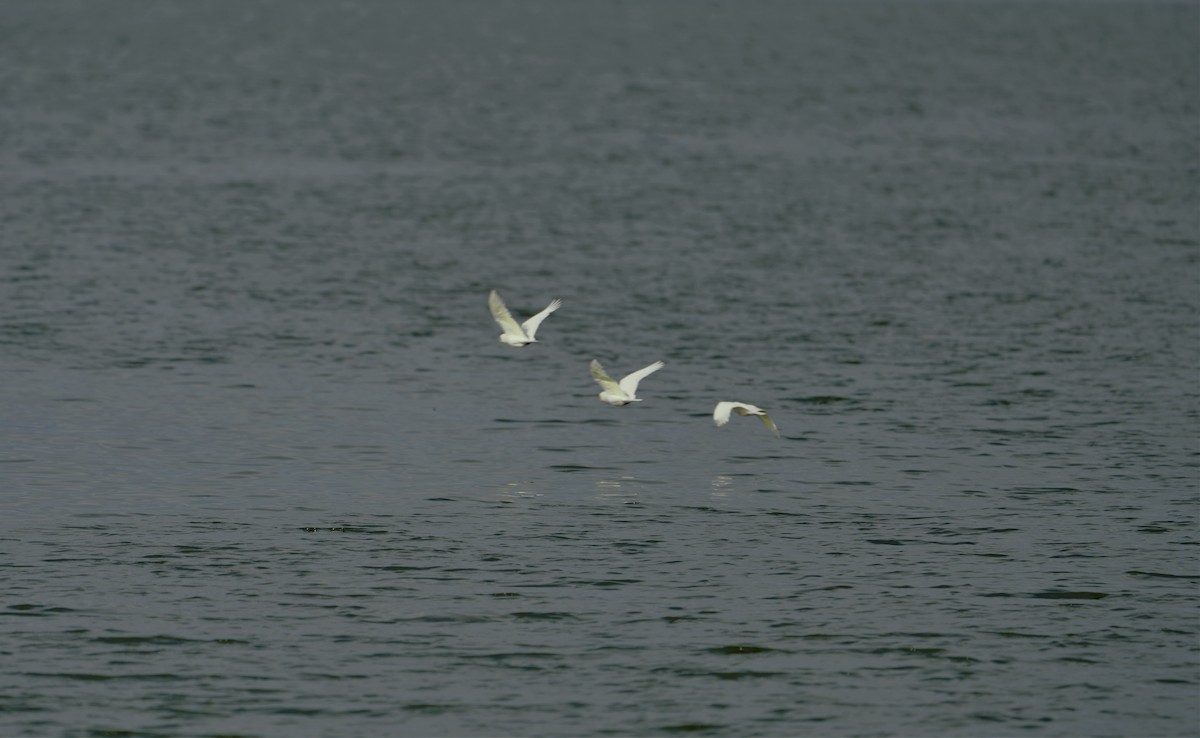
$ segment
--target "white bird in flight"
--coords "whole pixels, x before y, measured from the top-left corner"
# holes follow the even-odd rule
[[[597,360],[592,360],[590,367],[591,375],[603,390],[598,396],[600,400],[611,405],[620,406],[643,400],[636,397],[636,390],[641,380],[665,366],[662,361],[657,361],[652,364],[627,375],[618,382],[613,380],[605,371]]]
[[[777,427],[764,410],[754,405],[738,402],[724,401],[718,403],[713,412],[714,423],[719,427],[725,425],[730,419],[731,411],[743,416],[748,415],[758,416],[767,428],[778,438],[781,436]]]
[[[503,331],[498,341],[514,347],[522,347],[537,341],[535,335],[540,325],[548,315],[558,309],[561,305],[561,300],[556,299],[540,312],[520,324],[515,320],[496,291],[492,290],[488,297],[488,305],[492,315]]]

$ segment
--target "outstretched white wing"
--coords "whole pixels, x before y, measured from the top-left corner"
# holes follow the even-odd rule
[[[658,370],[664,366],[663,361],[657,361],[652,364],[627,375],[620,380],[619,385],[620,389],[631,396],[635,396],[639,384],[642,379]]]
[[[760,419],[769,430],[773,433],[776,438],[780,438],[780,433],[777,427],[764,410],[759,415]]]
[[[593,378],[602,388],[605,392],[614,393],[621,393],[622,389],[605,371],[598,361],[593,359],[590,365],[590,371]]]
[[[719,427],[724,425],[729,422],[732,409],[737,403],[724,401],[717,404],[713,412],[713,417],[715,425]]]
[[[558,309],[562,305],[561,300],[555,299],[545,308],[540,312],[526,320],[521,326],[525,333],[530,339],[534,338],[540,325],[547,316]]]
[[[488,305],[493,317],[502,329],[503,333],[522,338],[530,338],[512,316],[496,291],[492,290],[488,297]]]

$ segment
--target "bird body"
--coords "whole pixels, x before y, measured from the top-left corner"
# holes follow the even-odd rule
[[[515,320],[496,291],[492,290],[488,297],[488,305],[492,315],[503,331],[499,338],[500,342],[513,347],[522,347],[537,341],[535,337],[538,328],[548,315],[558,309],[561,305],[561,300],[555,299],[544,309],[520,324]]]
[[[597,360],[592,360],[590,367],[591,374],[595,381],[602,387],[602,391],[598,396],[601,401],[611,405],[620,406],[641,401],[636,395],[637,388],[641,380],[665,366],[662,361],[657,361],[652,364],[627,375],[618,382],[612,379],[605,371]]]
[[[778,438],[781,436],[777,427],[764,410],[754,405],[739,402],[723,401],[717,404],[713,412],[714,423],[719,427],[727,424],[733,411],[742,416],[749,415],[757,416],[772,433]]]

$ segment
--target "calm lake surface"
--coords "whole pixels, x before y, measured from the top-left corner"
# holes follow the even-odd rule
[[[1194,2],[683,2],[503,2],[18,0],[4,5],[0,28],[0,573],[0,734],[14,736],[1196,736],[1199,732],[1200,430],[1200,7]],[[504,347],[485,304],[494,287],[522,317],[562,298],[530,348]],[[586,366],[595,357],[618,376],[661,359],[667,366],[642,382],[637,405],[604,406]],[[709,414],[720,399],[764,406],[783,432],[777,441],[752,417],[716,429]]]

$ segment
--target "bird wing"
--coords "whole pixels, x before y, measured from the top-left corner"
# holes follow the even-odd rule
[[[622,378],[619,383],[620,389],[632,396],[636,395],[636,391],[639,384],[642,379],[658,370],[664,366],[663,361],[657,361],[652,364],[629,374]]]
[[[545,308],[540,312],[526,320],[521,326],[530,339],[534,338],[537,331],[543,320],[550,314],[558,309],[562,305],[561,300],[555,299]]]
[[[776,438],[780,438],[780,433],[776,425],[767,414],[765,411],[758,415],[766,427],[774,434]]]
[[[713,412],[713,419],[715,424],[719,427],[728,423],[730,419],[730,414],[733,407],[736,403],[726,401],[722,401],[717,404]]]
[[[512,316],[502,300],[494,289],[489,293],[488,300],[488,305],[492,315],[495,320],[500,326],[505,334],[509,334],[521,337],[527,337],[522,328]]]
[[[740,416],[753,415],[760,415],[764,414],[764,411],[756,406],[747,403],[733,402],[731,405],[733,410],[737,412]]]
[[[590,367],[590,371],[593,378],[605,391],[612,393],[620,393],[622,390],[618,383],[609,376],[597,360],[592,360]]]

